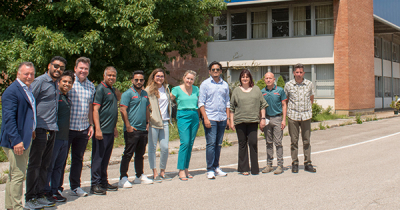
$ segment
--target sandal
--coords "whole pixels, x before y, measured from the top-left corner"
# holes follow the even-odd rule
[[[188,178],[184,177],[179,177],[179,180],[184,181],[188,181]]]
[[[191,179],[193,179],[193,176],[190,174],[189,173],[186,177],[186,178]]]
[[[250,175],[250,173],[248,172],[242,172],[239,174],[246,176]]]

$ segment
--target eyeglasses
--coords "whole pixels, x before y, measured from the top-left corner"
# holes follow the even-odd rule
[[[164,78],[164,76],[159,75],[155,75],[156,78]]]
[[[65,70],[65,66],[61,66],[58,64],[52,64],[55,69],[61,69],[59,70],[64,71]]]
[[[220,71],[219,67],[218,69],[211,69],[212,71],[216,71],[214,72]]]
[[[146,80],[144,79],[134,79],[135,82],[144,82]]]

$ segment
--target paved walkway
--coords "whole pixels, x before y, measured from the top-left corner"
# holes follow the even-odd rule
[[[330,127],[342,126],[356,123],[356,117],[351,117],[346,119],[339,119],[320,122],[314,122],[311,126],[312,130],[318,130],[322,126],[328,129]],[[399,116],[394,114],[392,110],[382,110],[384,111],[379,111],[372,115],[367,115],[360,117],[364,121],[369,120],[390,118]],[[124,150],[124,147],[113,148],[112,156],[110,160],[110,165],[119,164]],[[193,151],[205,150],[206,146],[206,140],[204,136],[200,137],[196,137],[193,148]],[[180,142],[178,138],[178,140],[169,141],[169,154],[178,154],[179,150]],[[238,142],[236,133],[226,133],[223,139],[233,144],[237,144]],[[85,153],[83,167],[86,168],[90,168],[91,164],[91,151],[86,151]],[[0,173],[4,180],[3,172],[8,170],[8,162],[0,163]],[[264,138],[259,130],[259,136],[258,140],[264,140]],[[288,134],[287,126],[284,131],[284,135]],[[147,151],[144,158],[147,159]],[[155,154],[159,157],[159,151]],[[69,164],[66,169],[69,171]]]

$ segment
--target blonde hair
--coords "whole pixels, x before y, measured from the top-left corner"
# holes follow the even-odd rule
[[[166,84],[168,84],[167,82],[166,75],[163,69],[159,68],[158,68],[154,70],[153,70],[148,79],[148,81],[146,87],[150,88],[149,89],[149,93],[150,95],[154,95],[158,98],[160,98],[160,97],[159,93],[158,88],[154,80],[155,75],[160,72],[162,72],[164,76],[164,81],[162,85],[166,88]]]
[[[192,70],[189,70],[185,71],[183,78],[184,77],[188,76],[187,75],[187,74],[191,74],[194,75],[195,79],[197,75],[198,74],[194,71]]]

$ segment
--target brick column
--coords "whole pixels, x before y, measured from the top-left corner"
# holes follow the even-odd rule
[[[337,113],[351,115],[358,113],[369,113],[374,112],[375,104],[374,58],[374,32],[373,9],[373,0],[333,0],[334,4],[334,25],[335,29],[334,44],[334,61],[335,93],[335,108]]]

